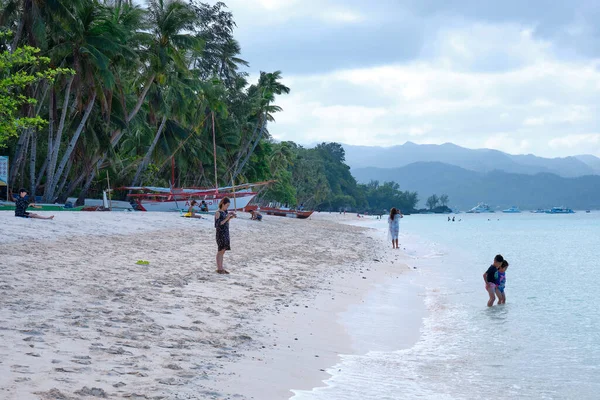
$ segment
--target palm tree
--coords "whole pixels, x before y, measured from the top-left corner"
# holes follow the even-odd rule
[[[275,95],[287,94],[291,91],[288,87],[279,82],[281,79],[281,71],[276,71],[272,73],[261,72],[258,85],[252,85],[248,91],[250,97],[255,98],[258,105],[256,124],[254,131],[247,141],[244,150],[238,156],[234,165],[233,179],[242,171],[263,135],[266,129],[267,121],[274,121],[273,113],[282,111],[281,107],[271,104],[275,99]]]
[[[100,111],[108,120],[110,112],[108,101],[115,86],[115,78],[112,66],[115,60],[136,56],[126,47],[127,32],[111,18],[110,8],[88,1],[73,10],[74,20],[67,25],[61,25],[50,34],[54,44],[49,52],[56,63],[72,65],[75,72],[74,80],[67,83],[67,91],[63,105],[63,112],[55,140],[48,139],[56,144],[49,148],[47,182],[44,195],[46,201],[53,201],[56,195],[55,190],[76,147],[80,136],[95,105],[96,100],[100,98]],[[63,132],[64,120],[69,103],[69,94],[74,86],[74,111],[82,117],[58,165],[57,161]],[[50,132],[49,137],[54,133]]]

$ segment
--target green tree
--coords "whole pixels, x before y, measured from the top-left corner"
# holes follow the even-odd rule
[[[439,203],[442,205],[440,206],[446,207],[449,201],[449,198],[447,194],[444,194],[439,197]]]
[[[26,88],[44,81],[54,81],[59,74],[72,74],[71,70],[64,68],[48,68],[50,58],[38,56],[40,50],[29,46],[15,49],[12,53],[7,50],[0,53],[0,148],[5,147],[9,138],[15,136],[20,130],[28,128],[38,129],[48,123],[38,115],[32,116],[23,116],[19,114],[20,109],[25,105],[35,106],[38,100],[25,94]]]
[[[434,194],[427,198],[426,204],[430,210],[431,210],[437,207],[440,201],[440,200],[436,194]]]

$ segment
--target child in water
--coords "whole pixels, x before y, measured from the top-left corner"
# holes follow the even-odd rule
[[[498,270],[498,277],[496,290],[496,294],[498,298],[498,304],[505,304],[506,300],[505,291],[506,276],[505,276],[507,268],[508,268],[509,264],[505,259]]]
[[[496,290],[498,279],[498,271],[502,265],[504,259],[502,255],[499,254],[495,256],[493,263],[483,275],[484,283],[485,281],[485,288],[489,295],[489,299],[487,305],[488,307],[492,307],[496,299]]]

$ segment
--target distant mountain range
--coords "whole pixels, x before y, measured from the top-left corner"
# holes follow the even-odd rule
[[[377,147],[344,145],[346,156],[346,163],[353,169],[370,167],[383,168],[396,168],[403,167],[416,162],[437,162],[451,165],[479,173],[484,173],[499,170],[509,173],[532,175],[543,173],[550,173],[565,177],[579,177],[589,175],[600,175],[600,158],[590,155],[584,155],[561,158],[545,158],[532,155],[512,155],[497,150],[485,149],[468,149],[449,143],[438,145],[420,145],[410,142],[401,145],[390,147]]]
[[[566,178],[551,173],[521,174],[497,170],[486,172],[479,172],[440,162],[414,162],[399,168],[353,168],[352,173],[359,183],[366,183],[373,180],[398,182],[402,190],[418,191],[422,206],[431,194],[445,194],[449,196],[451,208],[465,211],[473,207],[479,202],[486,202],[493,208],[503,209],[515,205],[524,210],[562,206],[578,209],[600,209],[600,175],[590,175],[573,178]]]

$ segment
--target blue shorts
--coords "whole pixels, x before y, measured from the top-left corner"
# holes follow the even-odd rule
[[[504,293],[505,287],[506,286],[497,286],[497,290],[498,289],[500,293]]]

